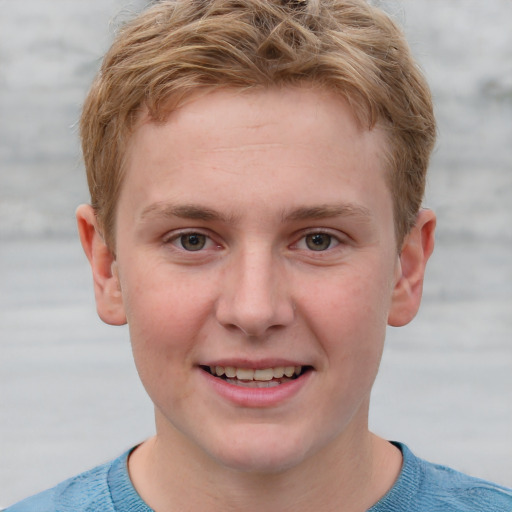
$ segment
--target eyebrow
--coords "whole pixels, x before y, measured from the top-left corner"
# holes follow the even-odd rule
[[[216,210],[191,204],[178,205],[165,203],[154,203],[145,208],[139,217],[143,220],[148,217],[155,216],[169,218],[176,217],[185,219],[209,221],[225,221],[232,220],[231,216],[227,217]]]
[[[369,209],[360,205],[356,205],[351,203],[345,204],[328,204],[310,207],[300,207],[290,211],[291,212],[284,212],[282,216],[283,220],[290,220],[295,221],[312,219],[313,220],[318,220],[337,217],[356,217],[360,219],[369,221],[371,219],[372,215]]]
[[[171,218],[175,217],[193,220],[229,222],[234,222],[240,217],[237,215],[226,215],[216,210],[206,207],[190,204],[179,205],[170,203],[162,203],[158,202],[150,205],[143,210],[140,216],[141,220],[154,216],[158,217]],[[349,203],[342,204],[329,204],[307,207],[298,207],[281,213],[281,220],[286,221],[317,220],[339,217],[354,217],[362,221],[369,221],[372,217],[370,210],[360,205]]]

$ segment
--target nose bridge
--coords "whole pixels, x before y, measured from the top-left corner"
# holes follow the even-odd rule
[[[237,328],[247,335],[254,336],[262,336],[269,328],[288,325],[294,317],[293,306],[288,291],[282,263],[271,247],[256,242],[247,244],[234,255],[230,263],[217,311],[219,322],[224,325]]]

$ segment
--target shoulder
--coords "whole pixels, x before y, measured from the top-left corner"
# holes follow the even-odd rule
[[[491,482],[470,476],[444,466],[427,462],[419,459],[419,464],[422,471],[422,483],[420,490],[425,502],[436,500],[438,502],[445,505],[445,510],[449,510],[469,512],[473,511],[512,512],[512,490]]]
[[[90,512],[99,510],[106,512],[114,512],[108,482],[108,475],[112,465],[116,462],[127,458],[127,454],[123,454],[120,458],[97,467],[65,481],[50,489],[35,495],[7,508],[4,512]]]
[[[401,475],[389,492],[370,512],[407,511],[412,510],[454,512],[512,512],[512,490],[490,482],[466,475],[448,467],[431,463],[417,457],[403,444],[395,443],[402,451],[404,460]]]

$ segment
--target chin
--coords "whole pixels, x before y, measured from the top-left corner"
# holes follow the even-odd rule
[[[247,428],[242,436],[226,435],[227,444],[221,443],[216,445],[217,451],[212,455],[221,465],[234,471],[251,474],[274,474],[284,472],[301,464],[307,456],[306,443],[298,436],[294,436],[287,432],[277,432],[272,428]]]
[[[259,475],[265,475],[280,474],[298,466],[305,458],[298,453],[270,453],[266,450],[261,450],[249,453],[242,451],[232,456],[223,456],[221,462],[223,466],[237,472],[241,473]]]

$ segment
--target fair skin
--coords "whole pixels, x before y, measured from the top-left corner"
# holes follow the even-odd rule
[[[388,491],[400,472],[401,454],[394,446],[368,432],[369,397],[382,354],[386,324],[403,325],[413,318],[419,306],[425,264],[433,248],[434,214],[423,209],[398,255],[396,248],[391,193],[386,184],[383,154],[386,142],[382,128],[362,129],[342,99],[324,90],[305,87],[247,92],[219,91],[196,97],[158,125],[143,116],[130,140],[124,180],[117,209],[115,258],[104,243],[91,207],[84,205],[77,214],[82,243],[93,268],[98,313],[105,322],[116,325],[128,322],[135,360],[142,382],[155,405],[156,435],[134,451],[129,460],[130,476],[141,497],[157,512],[172,510],[360,511],[368,509]],[[282,374],[292,368],[294,379]]]

